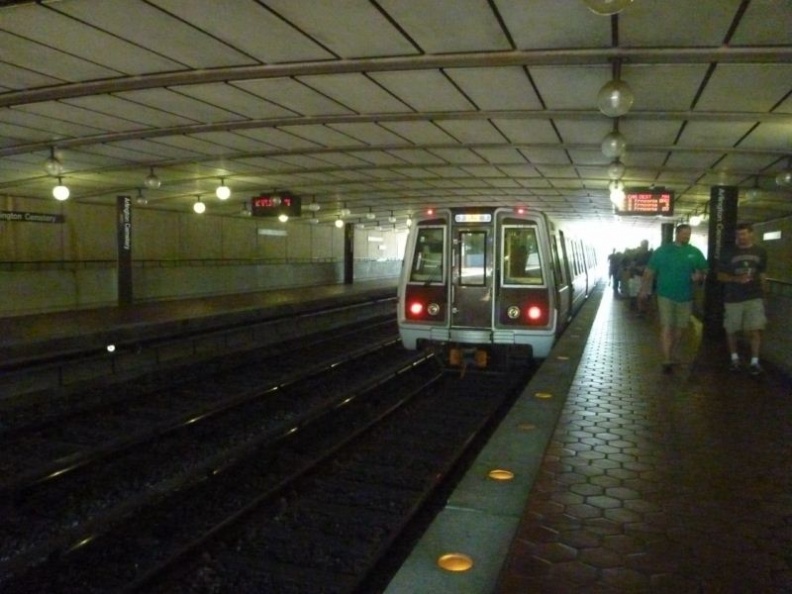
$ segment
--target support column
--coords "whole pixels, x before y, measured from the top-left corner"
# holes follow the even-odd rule
[[[355,223],[346,223],[344,227],[344,284],[353,284],[354,276],[354,241]]]
[[[710,193],[708,235],[708,262],[710,272],[707,277],[705,288],[704,311],[703,323],[704,335],[709,338],[719,339],[723,337],[723,286],[716,278],[718,262],[724,249],[734,244],[737,219],[738,187],[732,186],[713,186]]]
[[[664,245],[673,242],[674,238],[674,223],[661,223],[661,245]]]
[[[129,305],[133,304],[132,257],[132,201],[131,196],[118,195],[116,200],[117,212],[117,298],[119,306]]]

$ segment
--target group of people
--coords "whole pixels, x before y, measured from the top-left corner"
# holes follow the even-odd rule
[[[731,358],[730,369],[737,372],[744,368],[738,353],[737,333],[743,331],[749,339],[751,357],[747,369],[752,376],[763,373],[759,361],[761,334],[766,324],[763,296],[767,287],[767,258],[765,249],[755,244],[752,225],[740,222],[736,227],[735,245],[725,248],[717,265],[717,279],[724,285],[724,326]],[[657,249],[650,255],[642,273],[638,299],[643,304],[654,289],[656,293],[661,330],[661,344],[663,355],[662,371],[671,374],[675,363],[674,354],[690,321],[695,284],[703,281],[708,271],[708,263],[701,251],[690,244],[691,228],[689,224],[679,224],[675,230],[675,239]]]
[[[643,273],[653,253],[649,248],[647,240],[643,240],[637,248],[627,249],[619,253],[615,250],[608,256],[610,281],[615,298],[629,297],[631,310],[638,307],[637,298]]]

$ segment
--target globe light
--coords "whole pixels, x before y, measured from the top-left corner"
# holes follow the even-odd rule
[[[610,200],[617,208],[621,208],[623,206],[623,202],[625,198],[625,193],[623,188],[617,188],[615,189],[611,189],[610,194]]]
[[[339,211],[339,213],[341,217],[345,217],[350,216],[351,212],[351,210],[345,207]]]
[[[149,174],[144,181],[146,187],[150,189],[158,189],[161,185],[161,180],[155,175],[153,171],[153,167],[152,167]]]
[[[231,195],[231,189],[225,184],[223,179],[221,177],[221,184],[217,187],[215,192],[216,196],[219,200],[227,200]]]
[[[202,202],[200,197],[199,196],[193,206],[193,209],[196,214],[202,214],[204,213],[206,209],[206,205]]]
[[[584,0],[584,2],[591,11],[599,15],[606,16],[616,14],[620,12],[625,8],[631,4],[633,0]]]
[[[309,223],[315,225],[319,223],[321,221],[317,218],[315,217],[310,219],[309,218]]]
[[[778,186],[785,187],[792,186],[792,170],[787,170],[781,172],[776,176],[775,181]]]
[[[413,223],[411,216],[408,216],[406,223],[407,228],[411,227]]]
[[[321,207],[319,203],[312,201],[308,206],[307,204],[307,209],[312,212],[315,213],[320,210]]]
[[[62,163],[58,158],[55,153],[54,147],[50,147],[50,155],[48,159],[44,162],[44,169],[49,175],[54,176],[60,176],[63,172],[63,167]]]
[[[366,217],[368,220],[372,220],[376,219],[376,213],[375,215],[370,209],[368,213],[366,213]]]
[[[70,196],[70,191],[67,186],[63,185],[62,181],[60,177],[58,177],[58,184],[53,188],[52,193],[53,196],[56,200],[63,201],[67,200]]]
[[[626,82],[619,80],[611,80],[602,87],[598,93],[597,102],[599,110],[605,115],[609,117],[618,117],[626,114],[630,109],[634,102],[634,95],[630,87]]]
[[[608,158],[615,159],[622,156],[626,149],[626,140],[622,134],[615,130],[606,135],[601,144],[601,149],[604,156]]]
[[[623,177],[626,168],[624,164],[617,160],[612,162],[608,167],[608,175],[609,179],[613,180],[617,180]]]
[[[335,226],[340,229],[343,228],[344,224],[343,220],[341,218],[337,218],[334,223]]]
[[[280,214],[278,217],[278,219],[281,223],[285,223],[288,222],[289,218],[288,215],[284,214]]]

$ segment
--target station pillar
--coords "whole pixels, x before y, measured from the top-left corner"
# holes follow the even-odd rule
[[[712,339],[719,339],[723,337],[723,287],[721,282],[717,281],[717,272],[718,264],[724,249],[734,244],[737,221],[738,188],[734,186],[713,186],[710,191],[708,235],[708,255],[709,273],[706,280],[705,291],[703,323],[704,336]]]
[[[353,284],[354,278],[354,241],[355,223],[346,223],[344,227],[344,284]]]
[[[665,245],[674,241],[674,223],[661,223],[661,245]]]

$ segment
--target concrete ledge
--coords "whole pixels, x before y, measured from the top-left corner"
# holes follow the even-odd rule
[[[554,431],[585,348],[602,296],[602,288],[595,291],[559,340],[450,497],[445,507],[431,525],[386,589],[386,594],[412,594],[419,592],[458,594],[488,594],[493,590],[521,518],[545,451]],[[466,572],[447,572],[437,565],[438,558],[447,553],[462,553],[473,558],[474,566]],[[508,470],[515,475],[512,481],[495,481],[487,476],[494,469]]]

